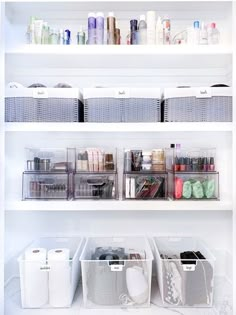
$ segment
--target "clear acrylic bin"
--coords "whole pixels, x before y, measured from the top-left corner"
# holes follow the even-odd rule
[[[124,152],[124,171],[125,173],[134,172],[139,172],[137,171],[144,172],[164,172],[166,169],[166,156],[165,149],[161,148],[157,149],[146,150],[140,149],[125,149]]]
[[[116,168],[117,158],[117,150],[114,148],[102,148],[96,147],[94,148],[77,148],[76,151],[76,172],[82,173],[83,172],[87,173],[88,172],[103,172],[101,173],[108,172],[112,172],[116,171],[117,167]]]
[[[132,172],[124,174],[124,185],[123,183],[124,190],[123,194],[125,199],[150,199],[154,200],[161,199],[167,199],[167,183],[168,177],[166,172],[160,172],[156,173],[150,172]]]
[[[219,200],[220,196],[219,195],[219,172],[203,172],[199,173],[193,172],[168,172],[168,196],[175,200]]]
[[[60,172],[56,172],[52,173],[48,172],[44,172],[44,174],[40,174],[37,172],[23,172],[22,185],[22,199],[25,200],[37,199],[41,200],[56,199],[68,199],[70,194],[69,185],[69,174]]]
[[[82,172],[84,173],[74,173],[74,199],[117,199],[117,172],[110,172],[101,173],[103,172],[96,173],[95,171],[92,175],[89,171],[88,173]]]
[[[146,307],[150,306],[151,285],[152,273],[152,264],[153,256],[147,239],[142,236],[119,236],[115,237],[89,237],[87,240],[80,258],[82,271],[83,293],[84,306],[88,308],[93,308]]]
[[[25,171],[40,172],[68,172],[74,170],[75,166],[75,148],[26,148],[26,160]]]
[[[178,148],[176,144],[176,148],[172,149],[173,148],[166,149],[166,168],[171,171],[178,172],[194,172],[198,173],[203,172],[213,172],[217,170],[216,163],[216,148],[206,147],[208,148],[193,148],[183,147],[185,148],[180,147]]]
[[[212,307],[214,286],[214,270],[215,258],[203,242],[197,239],[189,237],[154,237],[155,260],[157,271],[157,279],[162,301],[164,307]]]
[[[66,308],[71,306],[81,273],[80,262],[79,258],[82,250],[83,239],[79,237],[44,237],[34,242],[22,252],[18,259],[20,275],[21,299],[23,309],[24,308]]]

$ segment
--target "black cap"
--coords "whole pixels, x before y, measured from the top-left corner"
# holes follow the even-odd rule
[[[175,144],[170,144],[170,148],[175,148]]]

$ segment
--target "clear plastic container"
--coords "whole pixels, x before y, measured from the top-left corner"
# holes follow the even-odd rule
[[[22,308],[65,308],[71,306],[81,273],[80,262],[79,258],[82,250],[83,239],[79,237],[44,237],[34,242],[22,252],[18,259],[20,275],[21,296]]]
[[[69,174],[65,173],[57,172],[52,173],[50,172],[44,172],[44,174],[40,174],[37,172],[24,172],[22,180],[22,199],[25,200],[39,199],[43,200],[56,199],[68,199],[70,195],[69,186]]]
[[[142,173],[146,172],[146,171],[151,173],[156,172],[164,172],[166,169],[166,156],[165,149],[161,148],[146,150],[138,149],[125,149],[124,154],[124,173],[136,172],[140,172]]]
[[[157,274],[157,279],[162,301],[164,307],[171,307],[175,308],[180,307],[212,307],[214,286],[214,270],[215,258],[203,242],[197,239],[189,237],[154,237],[153,241],[154,243],[155,259]]]
[[[117,199],[117,174],[114,172],[109,173],[107,172],[103,173],[101,172],[92,174],[89,172],[86,173],[85,172],[81,173],[74,173],[74,199]]]
[[[166,149],[166,166],[167,170],[173,171],[177,173],[178,172],[191,172],[195,173],[208,172],[213,172],[217,170],[216,163],[216,148],[186,148],[188,147],[181,148],[181,145],[177,144],[179,146],[174,149]]]
[[[85,307],[90,308],[95,308],[144,307],[150,307],[150,302],[152,271],[152,263],[153,257],[151,249],[147,239],[142,236],[117,236],[115,237],[89,237],[87,240],[80,258],[82,271],[83,293],[83,298]]]
[[[76,172],[79,173],[87,172],[96,173],[116,172],[117,168],[116,166],[117,160],[117,151],[116,149],[104,148],[77,148],[76,151]]]
[[[155,200],[160,199],[167,199],[167,173],[163,172],[154,173],[150,172],[132,172],[124,174],[124,190],[123,194],[125,199],[151,199]]]
[[[168,193],[169,197],[175,200],[219,200],[219,172],[194,173],[196,172],[180,172],[176,173],[170,172],[168,174]]]
[[[62,148],[26,148],[26,160],[25,171],[30,172],[37,172],[41,173],[46,172],[66,172],[73,171],[75,167],[75,149],[69,148],[66,149]]]

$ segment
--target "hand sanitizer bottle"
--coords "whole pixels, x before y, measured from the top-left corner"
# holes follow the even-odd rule
[[[194,21],[194,25],[193,40],[193,44],[195,45],[199,45],[200,35],[200,25],[199,21]]]
[[[208,43],[208,36],[207,29],[204,22],[201,23],[200,36],[200,45],[207,45]]]
[[[156,44],[159,45],[163,45],[163,31],[162,20],[160,16],[159,15],[157,20],[156,27]]]
[[[216,23],[211,23],[208,27],[207,31],[208,33],[208,44],[211,45],[215,45],[219,44],[220,39],[220,35],[219,31],[216,27]]]

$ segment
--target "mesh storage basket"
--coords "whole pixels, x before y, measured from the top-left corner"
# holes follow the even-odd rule
[[[84,91],[84,118],[85,122],[156,122],[161,121],[161,94],[160,89],[156,88],[86,88]]]
[[[232,122],[232,89],[229,87],[213,87],[209,88],[202,87],[204,88],[169,88],[164,90],[164,121],[167,122]]]
[[[19,88],[15,89],[11,88],[12,89],[6,89],[5,106],[5,121],[8,122],[74,122],[83,121],[83,107],[81,94],[77,88]]]

